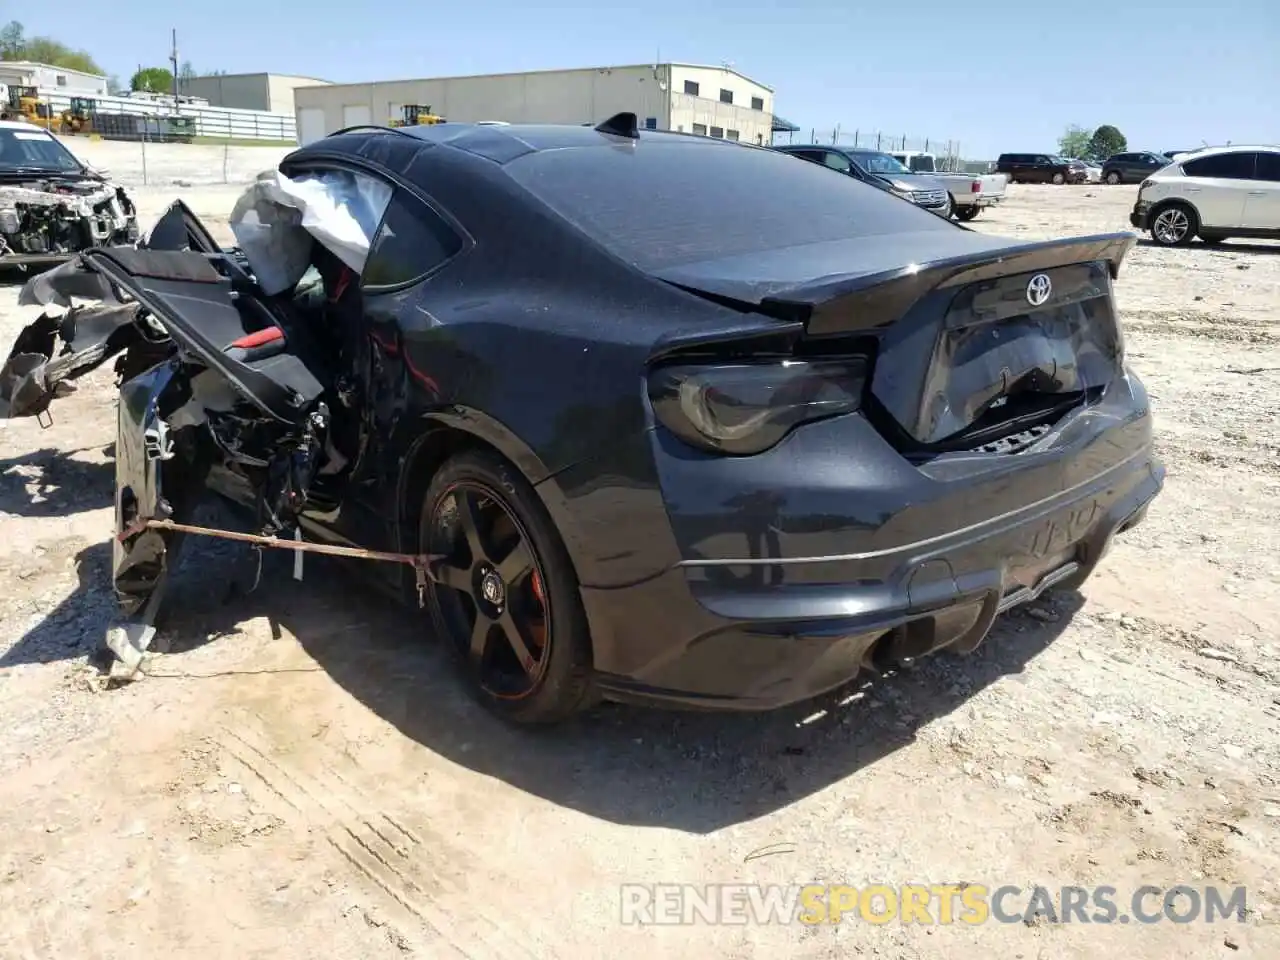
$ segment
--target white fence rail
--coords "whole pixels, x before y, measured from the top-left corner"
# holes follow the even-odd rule
[[[297,143],[296,122],[294,115],[250,110],[183,104],[175,106],[170,103],[123,97],[94,97],[97,114],[129,114],[157,118],[174,116],[194,119],[194,136],[230,140],[266,140]],[[38,98],[55,114],[71,108],[72,95],[51,92],[41,89]],[[141,129],[150,128],[149,123]]]

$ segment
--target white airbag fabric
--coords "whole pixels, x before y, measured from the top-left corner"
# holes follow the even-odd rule
[[[237,202],[230,217],[230,228],[265,293],[272,296],[295,287],[310,265],[312,239],[321,243],[357,274],[363,272],[374,234],[391,199],[392,187],[378,180],[342,171],[327,171],[290,178],[276,170],[262,173]]]

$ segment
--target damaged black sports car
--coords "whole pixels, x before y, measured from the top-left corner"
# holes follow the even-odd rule
[[[145,646],[180,533],[162,523],[184,521],[208,490],[252,508],[258,533],[433,560],[423,599],[482,702],[522,723],[560,720],[599,698],[728,710],[778,707],[840,686],[864,668],[979,645],[998,614],[1050,587],[1081,584],[1119,533],[1139,522],[1163,483],[1145,390],[1127,366],[1111,285],[1135,238],[1126,233],[1032,243],[981,235],[878,190],[770,150],[700,137],[640,130],[626,113],[596,127],[467,125],[348,129],[296,150],[250,188],[231,215],[236,249],[221,249],[185,207],[176,203],[139,248],[98,247],[26,285],[22,298],[50,309],[19,338],[0,379],[9,416],[38,416],[77,377],[115,355],[120,384],[114,576],[132,644]],[[414,565],[363,564],[411,602],[417,595]]]
[[[0,269],[60,263],[73,254],[96,246],[133,244],[139,239],[135,207],[123,188],[109,182],[103,175],[84,164],[47,130],[25,122],[0,120]]]

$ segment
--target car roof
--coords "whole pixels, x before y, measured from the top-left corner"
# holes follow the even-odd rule
[[[636,138],[605,133],[586,125],[520,124],[499,125],[455,122],[396,128],[376,126],[361,126],[338,131],[310,145],[317,146],[341,137],[403,136],[413,138],[424,145],[449,147],[501,164],[531,153],[555,150],[614,147],[628,143],[658,143],[704,149],[769,149],[753,144],[708,137],[696,134],[666,131],[639,130]]]
[[[1206,147],[1180,154],[1176,162],[1181,163],[1194,159],[1209,156],[1242,152],[1269,151],[1280,151],[1280,145],[1252,145],[1244,144]]]
[[[51,136],[48,130],[35,124],[22,121],[0,121],[0,129],[8,129],[42,133],[46,135]]]

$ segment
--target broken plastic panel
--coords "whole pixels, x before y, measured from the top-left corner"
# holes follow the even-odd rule
[[[363,271],[371,243],[391,197],[391,188],[382,182],[343,171],[308,172],[293,179],[275,170],[262,174],[234,206],[229,225],[265,294],[274,295],[297,286],[311,262],[312,240],[320,242],[357,274]]]

